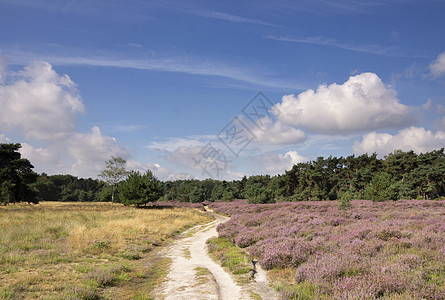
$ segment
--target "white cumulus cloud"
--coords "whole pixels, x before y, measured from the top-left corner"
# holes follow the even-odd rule
[[[364,135],[361,141],[355,141],[353,147],[354,153],[359,154],[367,153],[370,154],[374,152],[381,156],[386,155],[396,150],[408,151],[412,150],[418,153],[426,152],[445,147],[445,131],[438,131],[434,132],[421,127],[412,127],[414,126],[400,130],[397,134],[393,135],[386,133],[382,133],[372,132]]]
[[[414,122],[414,118],[409,107],[400,103],[394,90],[386,86],[375,73],[364,73],[350,77],[344,84],[320,85],[316,91],[310,89],[298,95],[287,95],[282,98],[282,102],[274,107],[280,111],[279,120],[288,124],[322,134],[344,134],[391,128],[401,128]]]
[[[271,118],[267,117],[261,119],[261,126],[255,126],[252,128],[252,132],[255,136],[254,141],[263,144],[270,144],[274,145],[285,144],[294,144],[303,142],[306,138],[306,134],[302,130],[294,128],[278,120],[274,122]]]
[[[0,128],[7,130],[18,130],[26,138],[34,138],[40,140],[50,140],[65,139],[75,132],[74,119],[75,113],[84,111],[84,107],[75,85],[67,75],[59,76],[49,63],[43,62],[35,62],[20,71],[18,79],[10,85],[0,85]]]
[[[435,61],[433,61],[430,65],[430,69],[433,75],[436,76],[440,76],[444,74],[445,74],[445,52],[439,54]]]
[[[112,156],[121,156],[125,158],[129,156],[128,152],[118,144],[114,138],[103,135],[98,127],[93,127],[90,133],[79,133],[75,125],[76,114],[84,112],[85,108],[75,83],[66,75],[59,75],[48,62],[35,61],[18,72],[9,74],[1,64],[2,58],[0,54],[0,71],[9,76],[7,80],[0,81],[0,136],[2,140],[10,141],[4,137],[4,133],[9,133],[27,142],[22,142],[21,154],[32,162],[38,172],[44,171],[51,174],[58,173],[67,173],[84,177],[95,177],[105,167],[104,162]]]
[[[127,151],[117,144],[117,141],[113,138],[102,134],[99,127],[94,126],[89,134],[77,133],[70,137],[68,144],[68,152],[75,161],[70,170],[70,173],[76,175],[80,176],[84,174],[92,174],[96,175],[98,171],[104,169],[104,162],[112,156],[119,157],[128,157]]]
[[[254,158],[254,162],[255,161],[260,164],[263,168],[264,173],[271,175],[281,174],[285,172],[286,170],[290,170],[294,165],[301,162],[305,162],[309,160],[308,158],[299,154],[295,151],[288,151],[287,153],[283,154],[272,152],[264,154],[260,157]]]

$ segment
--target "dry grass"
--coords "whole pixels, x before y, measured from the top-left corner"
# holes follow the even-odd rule
[[[178,233],[196,224],[209,222],[211,218],[201,211],[182,208],[154,209],[135,209],[107,203],[55,203],[45,202],[38,205],[19,205],[0,207],[0,299],[59,298],[75,298],[94,299],[100,296],[104,298],[113,298],[115,293],[127,299],[131,294],[126,287],[133,278],[137,278],[141,285],[146,285],[149,278],[145,276],[150,265],[147,261],[152,254],[151,250]],[[133,285],[131,290],[135,292],[138,288]]]

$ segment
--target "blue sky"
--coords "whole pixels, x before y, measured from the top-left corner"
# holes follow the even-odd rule
[[[33,162],[38,172],[67,173],[85,177],[95,177],[112,154],[128,159],[128,168],[142,170],[150,169],[161,179],[212,177],[231,180],[245,175],[282,173],[295,163],[329,155],[340,156],[376,152],[382,157],[397,149],[425,152],[445,147],[445,1],[395,0],[389,1],[327,0],[297,1],[104,1],[0,0],[0,142],[21,142],[22,154]],[[235,152],[223,142],[234,123],[244,126],[248,145],[240,144]],[[242,111],[243,107],[260,103],[255,96],[261,91],[270,101],[260,118],[249,119]]]

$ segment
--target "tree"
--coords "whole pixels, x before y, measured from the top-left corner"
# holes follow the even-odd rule
[[[389,173],[381,172],[375,175],[365,190],[365,197],[375,202],[379,202],[387,200],[398,200],[398,195],[399,187],[397,183],[393,179]]]
[[[223,192],[221,200],[224,201],[229,202],[233,200],[234,198],[234,194],[231,189],[227,188],[225,188],[227,189]]]
[[[124,179],[128,174],[125,168],[126,160],[120,157],[116,157],[112,156],[109,160],[105,162],[106,166],[105,170],[102,171],[98,176],[104,179],[104,180],[111,188],[111,195],[112,203],[114,202],[115,192],[120,181]]]
[[[163,192],[162,183],[154,176],[150,170],[148,170],[143,174],[137,171],[131,171],[128,176],[126,180],[121,183],[118,188],[119,194],[119,198],[120,202],[127,206],[130,205],[135,205],[139,207],[148,203],[157,201],[161,197]]]
[[[269,189],[265,187],[260,183],[256,183],[251,186],[247,192],[247,199],[248,203],[253,204],[260,204],[273,203],[275,202],[273,190]]]
[[[191,191],[190,196],[189,198],[191,203],[197,203],[205,201],[205,192],[203,188],[199,185],[197,186],[195,186]]]
[[[5,204],[21,202],[38,203],[37,195],[33,187],[33,185],[36,181],[38,175],[32,171],[33,166],[27,159],[21,158],[21,153],[18,151],[22,145],[18,144],[0,144],[0,204]]]

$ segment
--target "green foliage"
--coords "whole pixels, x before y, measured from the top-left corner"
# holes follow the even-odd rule
[[[229,202],[233,200],[234,200],[234,194],[231,189],[226,189],[223,193],[221,199],[223,201]]]
[[[370,183],[365,190],[365,194],[366,198],[375,202],[379,202],[387,200],[398,200],[398,193],[399,187],[395,182],[390,174],[385,172],[381,172],[374,176]]]
[[[124,179],[128,174],[125,168],[126,160],[120,157],[116,157],[112,156],[109,160],[105,162],[106,166],[105,170],[102,171],[98,176],[104,179],[105,182],[111,187],[112,193],[112,203],[114,200],[115,192],[120,181]]]
[[[268,175],[257,175],[232,181],[208,179],[202,180],[181,180],[158,183],[162,190],[161,195],[163,201],[201,202],[206,200],[215,201],[230,201],[248,198],[250,203],[269,203],[275,199],[297,201],[343,200],[342,208],[348,207],[347,201],[355,199],[370,199],[376,201],[382,201],[392,199],[439,199],[445,197],[445,183],[443,175],[445,171],[445,148],[418,155],[412,151],[406,152],[398,150],[382,159],[378,159],[376,154],[344,157],[319,157],[313,161],[297,164],[283,174],[272,177]],[[125,170],[125,159],[114,157],[107,161],[105,170],[98,175],[105,181],[79,178],[69,175],[55,175],[49,176],[43,173],[39,176],[33,172],[31,163],[25,159],[21,159],[19,151],[20,144],[0,144],[0,203],[4,204],[25,201],[32,202],[43,201],[114,201],[120,184],[128,174]],[[138,200],[133,205],[142,205],[153,200],[138,195],[142,204],[137,204]],[[128,191],[124,198],[128,198],[132,192]]]
[[[96,195],[96,201],[107,202],[111,202],[112,200],[112,188],[107,185],[105,185]]]
[[[205,201],[205,194],[204,189],[200,186],[195,186],[192,190],[190,194],[190,202],[195,203],[197,203]]]
[[[255,183],[257,184],[252,185],[248,191],[247,192],[247,199],[248,203],[255,204],[260,204],[273,203],[275,202],[274,195],[274,191],[265,187],[261,184],[259,183]]]
[[[105,183],[89,178],[88,179],[80,178],[70,175],[55,175],[49,176],[43,173],[37,178],[36,182],[33,186],[37,192],[38,199],[42,201],[84,202],[101,201],[111,201],[111,193],[109,198],[101,196],[104,188],[104,193],[111,191]]]
[[[143,174],[137,171],[131,171],[126,180],[121,183],[118,188],[120,202],[127,206],[130,205],[140,206],[145,205],[150,202],[154,202],[158,200],[162,195],[162,185],[160,181],[154,176],[150,170],[148,170]]]
[[[19,150],[21,146],[20,144],[0,144],[0,204],[5,204],[23,202],[34,203],[38,203],[38,201],[34,184],[36,181],[38,175],[32,171],[33,165],[26,159],[21,158]]]

